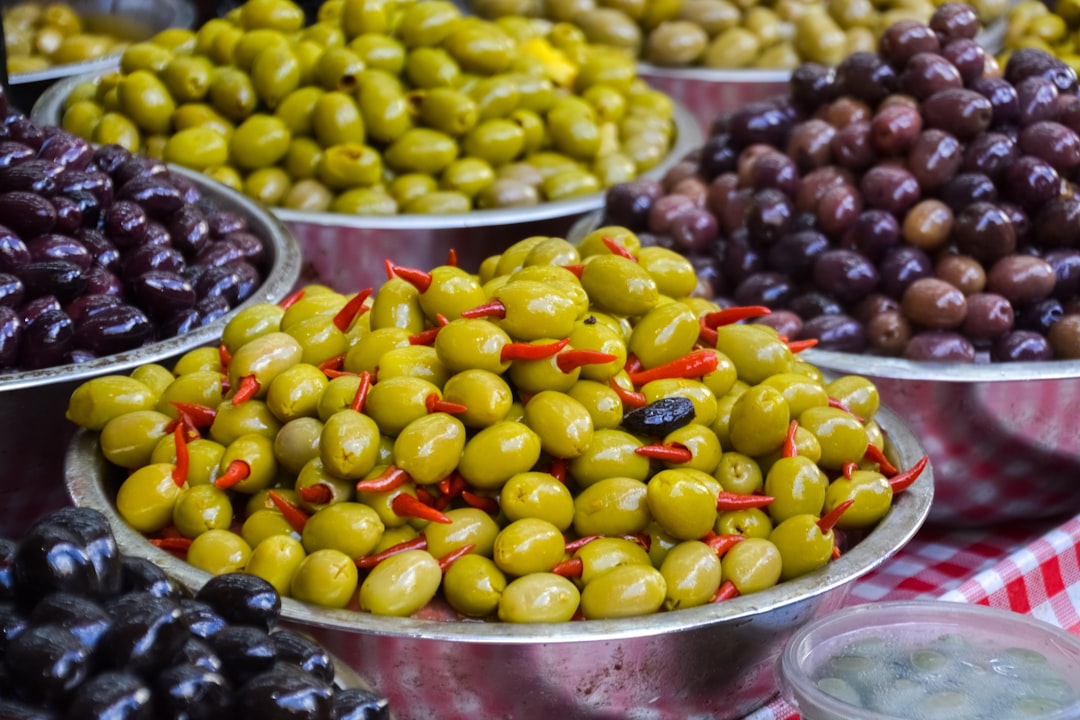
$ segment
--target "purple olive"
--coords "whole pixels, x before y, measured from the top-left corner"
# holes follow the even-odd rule
[[[115,271],[119,269],[121,255],[119,251],[103,233],[97,230],[83,228],[75,233],[75,237],[88,249],[96,264],[108,270]]]
[[[78,266],[82,270],[88,269],[93,262],[93,258],[85,246],[72,237],[56,233],[47,233],[36,237],[26,245],[30,254],[32,262],[41,262],[53,260],[61,260],[70,262]]]
[[[56,212],[57,220],[53,229],[57,234],[72,235],[83,226],[84,215],[83,208],[78,201],[65,195],[57,195],[49,199]]]
[[[82,269],[75,263],[65,260],[48,260],[44,261],[33,261],[24,266],[21,274],[29,297],[38,297],[44,295],[54,295],[63,303],[69,302],[83,292],[86,286],[86,279]]]
[[[163,177],[150,175],[144,175],[132,179],[121,185],[117,194],[118,199],[129,200],[139,204],[152,217],[160,219],[168,217],[184,205],[183,195]]]
[[[152,270],[141,275],[131,282],[131,288],[138,305],[158,317],[168,317],[176,312],[194,306],[197,300],[196,291],[186,280],[176,273],[160,270]]]
[[[131,305],[121,304],[113,307],[105,308],[84,320],[78,327],[75,334],[80,347],[86,348],[102,356],[133,349],[140,346],[153,337],[154,329],[150,321],[142,311]]]
[[[141,206],[131,201],[123,200],[118,200],[106,210],[103,228],[107,237],[122,251],[137,246],[145,241],[146,228],[148,221],[147,213]]]
[[[38,152],[40,158],[56,162],[66,167],[78,170],[84,169],[90,165],[93,159],[93,148],[85,139],[68,132],[59,132],[51,135],[42,142]]]
[[[58,194],[71,195],[82,192],[91,194],[101,207],[107,207],[113,203],[115,196],[115,190],[112,180],[107,174],[96,171],[82,171],[70,169],[66,169],[56,177],[56,190]]]
[[[238,260],[243,259],[243,254],[240,248],[233,244],[225,240],[219,240],[209,245],[195,257],[195,263],[209,267],[219,267]]]
[[[94,152],[94,163],[104,172],[112,175],[120,165],[131,158],[132,154],[125,148],[117,144],[109,144],[98,147]]]
[[[124,258],[122,264],[123,276],[129,278],[135,278],[149,271],[157,270],[177,273],[184,265],[184,261],[180,252],[170,247],[152,246],[142,246],[131,251]]]
[[[59,364],[72,347],[75,340],[75,331],[73,322],[61,309],[44,311],[25,325],[20,355],[21,365],[29,369],[37,369],[49,367]]]
[[[20,237],[6,227],[0,225],[0,272],[17,273],[31,260],[30,254],[25,244]]]
[[[34,237],[51,231],[57,222],[56,210],[46,198],[32,192],[13,191],[0,194],[0,223],[25,239]]]
[[[242,258],[256,265],[260,264],[265,260],[266,254],[266,246],[262,239],[250,232],[246,231],[239,231],[228,234],[224,239],[239,248]]]
[[[199,321],[201,326],[205,326],[223,317],[229,313],[231,309],[230,303],[223,296],[208,296],[199,300],[196,304],[200,317]]]
[[[12,308],[19,308],[24,302],[26,295],[25,287],[19,277],[5,273],[0,273],[0,306],[4,306]]]
[[[220,239],[233,232],[243,231],[247,229],[247,224],[243,217],[233,211],[220,210],[207,213],[207,220],[209,225],[211,236],[216,239]]]
[[[5,305],[0,305],[0,367],[7,368],[16,366],[19,358],[24,327],[22,320],[14,309]]]
[[[169,218],[166,225],[173,246],[187,257],[193,257],[210,242],[210,229],[206,216],[197,206],[188,204],[182,207]],[[610,192],[615,190],[614,186],[609,193],[609,205],[610,203]]]
[[[56,297],[51,295],[47,295],[32,299],[23,304],[19,309],[20,316],[24,323],[29,323],[36,319],[42,313],[55,310],[62,310],[62,305]]]
[[[56,190],[56,177],[65,170],[63,166],[51,161],[39,159],[32,159],[9,167],[0,169],[0,192],[22,191],[31,192],[42,195],[52,195]]]
[[[99,294],[121,296],[124,294],[124,288],[122,282],[117,276],[107,269],[99,265],[92,265],[84,274],[86,282],[85,292],[93,294]]]
[[[67,315],[78,325],[88,318],[107,308],[122,304],[124,301],[116,295],[98,294],[85,294],[68,304],[63,308]]]
[[[849,316],[842,314],[823,314],[804,322],[799,339],[818,339],[817,349],[854,353],[860,353],[864,351],[866,344],[865,332],[861,323]]]
[[[35,151],[30,147],[21,143],[9,140],[4,140],[0,142],[0,168],[5,168],[16,165],[36,157]]]

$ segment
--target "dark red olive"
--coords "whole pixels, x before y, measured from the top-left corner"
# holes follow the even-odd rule
[[[151,270],[140,275],[131,282],[131,290],[139,306],[158,317],[166,317],[176,312],[194,306],[198,298],[195,289],[183,278],[175,272],[164,270]]]
[[[22,268],[21,275],[28,297],[38,297],[44,295],[55,295],[62,304],[72,300],[83,292],[86,286],[86,279],[82,269],[76,264],[68,260],[46,260],[42,261],[32,261]]]
[[[57,220],[55,209],[47,199],[33,192],[18,191],[0,193],[0,214],[5,226],[25,240],[52,230]]]
[[[348,689],[335,691],[330,716],[331,720],[389,720],[390,714],[387,699],[363,688],[350,688]]]
[[[6,306],[14,309],[19,307],[23,304],[26,295],[24,286],[21,280],[15,275],[4,273],[0,273],[0,306]]]
[[[73,237],[57,233],[47,233],[38,236],[29,242],[27,246],[32,261],[39,262],[58,260],[66,261],[74,264],[82,270],[88,269],[94,260],[86,247]]]
[[[75,335],[74,324],[62,310],[57,309],[44,311],[25,325],[21,347],[21,363],[29,369],[38,369],[60,364],[66,354],[73,346]]]
[[[5,305],[0,305],[0,368],[10,368],[16,366],[20,355],[24,326],[23,321],[15,309]]]
[[[36,158],[5,168],[0,168],[0,192],[22,191],[47,196],[53,194],[56,190],[56,180],[58,175],[64,171],[64,166],[51,161]]]
[[[196,205],[185,205],[172,215],[168,220],[166,224],[173,246],[187,257],[195,257],[210,241],[210,228],[205,214]]]
[[[38,156],[43,159],[50,160],[72,169],[81,170],[89,166],[93,159],[93,148],[85,139],[68,132],[57,132],[44,139],[38,151]]]
[[[112,175],[120,165],[128,160],[132,157],[131,153],[125,148],[116,144],[107,144],[99,147],[94,150],[94,163],[104,172]]]
[[[182,194],[162,176],[144,175],[132,179],[121,185],[117,195],[118,199],[129,200],[137,203],[145,209],[150,216],[161,219],[168,217],[184,205],[184,200]]]
[[[123,294],[123,285],[118,277],[110,271],[98,265],[94,265],[83,274],[86,280],[85,293],[90,294],[112,295],[119,296]]]
[[[143,311],[131,305],[122,304],[112,307],[104,308],[99,312],[85,319],[77,328],[75,332],[78,344],[102,356],[130,350],[141,346],[153,337],[154,327]]]
[[[220,239],[233,232],[242,231],[247,229],[247,224],[243,217],[234,212],[225,210],[217,210],[207,214],[207,220],[209,225],[211,236],[216,239]]]
[[[35,151],[30,147],[22,143],[10,140],[2,140],[0,143],[0,168],[4,168],[19,164],[36,157]]]

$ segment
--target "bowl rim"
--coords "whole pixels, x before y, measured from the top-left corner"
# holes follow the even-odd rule
[[[35,71],[9,74],[9,85],[14,86],[27,85],[72,76],[92,73],[96,75],[119,67],[123,51],[83,61],[54,65]],[[173,10],[173,14],[168,20],[168,24],[158,30],[170,28],[191,28],[197,19],[194,4],[188,0],[154,0],[152,6],[155,10],[167,7]],[[111,8],[101,8],[101,15],[108,15]]]
[[[270,208],[270,212],[284,222],[336,227],[376,230],[449,230],[518,225],[558,218],[567,218],[589,213],[603,206],[606,189],[587,195],[518,208],[480,209],[458,214],[402,214],[387,216],[364,216],[341,213],[300,211],[283,208]],[[688,108],[673,100],[673,117],[676,129],[675,139],[666,156],[657,166],[639,175],[638,179],[651,178],[659,179],[688,153],[703,144],[704,134],[700,124]],[[59,125],[61,104],[73,88],[82,82],[98,79],[102,72],[90,72],[63,78],[46,89],[34,103],[29,116],[41,123]]]
[[[632,618],[561,623],[516,624],[497,622],[443,621],[412,618],[383,617],[349,609],[335,609],[312,606],[290,598],[282,598],[282,617],[291,622],[337,630],[395,637],[503,645],[538,643],[569,643],[660,635],[732,621],[747,621],[756,615],[805,601],[853,581],[880,566],[914,536],[928,516],[934,492],[933,469],[929,464],[917,482],[896,498],[891,509],[879,524],[847,552],[818,570],[765,591],[735,598],[721,603]],[[76,505],[95,508],[108,516],[121,551],[148,558],[188,589],[197,590],[211,576],[153,545],[118,517],[101,483],[107,465],[98,448],[98,434],[81,428],[76,432],[66,452],[64,473],[67,490]],[[894,412],[882,406],[875,417],[903,465],[909,466],[924,454],[914,434]]]
[[[849,624],[862,620],[857,628],[853,626],[846,631],[855,633],[874,627],[882,630],[923,622],[931,624],[955,625],[958,633],[976,623],[984,627],[1005,624],[1012,626],[1014,630],[1029,633],[1032,639],[1044,638],[1058,648],[1068,649],[1074,657],[1080,658],[1080,639],[1064,629],[1029,615],[1000,608],[958,601],[923,598],[852,605],[815,619],[797,629],[785,644],[777,663],[777,675],[782,694],[802,711],[817,709],[841,717],[849,716],[855,708],[818,688],[804,670],[803,665],[813,648],[811,635],[821,635],[820,640],[831,640]],[[1080,704],[1080,697],[1069,708],[1039,716],[1039,720],[1066,720],[1075,716]],[[857,720],[899,720],[900,716],[863,709]],[[813,704],[814,708],[800,708],[800,699]]]
[[[104,374],[112,374],[178,355],[190,349],[218,341],[227,322],[244,309],[260,303],[276,302],[285,296],[299,280],[302,260],[299,245],[281,222],[247,197],[196,172],[169,164],[169,172],[178,174],[192,182],[208,202],[223,205],[238,212],[249,221],[259,225],[257,234],[263,237],[272,259],[262,283],[253,295],[217,320],[183,334],[147,344],[129,351],[101,357],[85,362],[0,374],[0,393],[59,382],[82,381]]]

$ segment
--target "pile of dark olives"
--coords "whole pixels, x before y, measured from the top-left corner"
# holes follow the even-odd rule
[[[451,264],[425,271],[388,264],[391,278],[377,290],[347,295],[313,284],[282,302],[242,310],[226,326],[219,347],[191,351],[170,368],[154,365],[85,382],[71,396],[66,417],[98,434],[103,458],[127,472],[106,489],[120,518],[158,544],[211,574],[245,570],[300,601],[385,615],[534,622],[626,617],[695,606],[765,589],[816,570],[878,523],[922,467],[894,468],[887,458],[888,442],[874,419],[880,399],[872,382],[852,375],[828,381],[771,327],[736,322],[741,315],[690,295],[698,283],[692,264],[672,250],[644,246],[624,228],[601,228],[577,244],[535,235],[486,260],[475,276]]]
[[[98,31],[90,31],[74,7],[64,2],[47,3],[28,1],[5,6],[3,10],[3,24],[8,73],[13,74],[36,72],[52,66],[86,61],[122,52],[127,43],[127,38]]]
[[[306,26],[302,9],[288,0],[251,0],[220,18],[211,19],[195,32],[174,29],[126,48],[119,70],[74,88],[65,101],[61,126],[96,143],[113,143],[201,171],[267,205],[303,211],[370,215],[463,213],[475,209],[527,206],[595,193],[648,171],[666,158],[675,133],[671,100],[636,77],[634,60],[609,47],[589,45],[579,33],[559,33],[543,22],[514,17],[494,22],[466,16],[449,0],[403,3],[380,0],[329,0],[320,6],[317,22]]]
[[[334,660],[324,648],[300,633],[277,627],[282,601],[271,585],[253,575],[237,574],[215,576],[193,595],[179,587],[149,560],[120,553],[105,515],[89,508],[65,508],[39,520],[20,540],[0,539],[0,717],[16,720],[160,720],[250,718],[273,720],[377,720],[390,718],[386,700],[365,687],[344,687],[336,677]]]
[[[1058,0],[1052,3],[1043,3],[1036,0],[1023,0],[1010,7],[1006,17],[1006,26],[1003,38],[1004,51],[998,60],[1004,64],[1012,51],[1024,48],[1037,48],[1055,56],[1080,72],[1080,45],[1075,34],[1080,27],[1080,4],[1075,0]]]
[[[217,206],[184,177],[170,172],[164,163],[135,155],[116,145],[94,146],[72,133],[38,123],[9,108],[0,93],[0,236],[0,372],[45,368],[108,356],[183,333],[218,319],[252,295],[262,283],[267,262],[265,240],[250,232],[246,219]]]
[[[975,12],[965,4],[947,3],[938,8],[928,24],[902,21],[887,29],[877,53],[852,53],[835,69],[805,63],[793,73],[788,96],[746,106],[717,118],[706,144],[656,183],[635,182],[610,189],[603,220],[643,232],[643,242],[674,248],[690,256],[701,273],[704,294],[776,310],[766,321],[791,338],[818,339],[820,349],[899,356],[914,360],[966,362],[1043,360],[1080,357],[1080,200],[1076,195],[1080,166],[1080,101],[1074,69],[1037,49],[1015,50],[1002,70],[973,39],[979,28]]]
[[[898,20],[928,21],[937,3],[926,0],[497,0],[472,0],[471,4],[480,15],[493,18],[518,15],[544,17],[556,23],[569,23],[579,29],[590,42],[613,46],[655,65],[674,67],[792,70],[802,61],[834,66],[852,52],[873,50],[883,30]],[[974,0],[971,4],[983,22],[990,22],[1002,16],[1006,4],[1000,0]]]

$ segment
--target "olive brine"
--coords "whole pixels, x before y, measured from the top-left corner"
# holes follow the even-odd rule
[[[1002,69],[975,40],[980,24],[971,6],[949,2],[938,7],[928,24],[902,20],[886,30],[876,52],[853,52],[834,69],[807,62],[793,72],[788,96],[749,104],[717,119],[701,151],[669,172],[663,184],[638,182],[617,186],[608,192],[605,221],[641,232],[643,242],[675,248],[693,257],[703,279],[704,292],[745,305],[765,305],[776,311],[767,321],[794,338],[818,338],[821,349],[952,362],[1025,361],[1080,357],[1080,204],[1076,194],[1080,156],[1080,100],[1075,69],[1038,49],[1012,51]]]
[[[698,283],[691,263],[671,250],[644,247],[624,228],[600,228],[575,246],[560,238],[532,236],[485,260],[476,276],[449,263],[428,272],[387,263],[389,280],[377,290],[347,295],[313,284],[281,302],[244,309],[226,325],[220,347],[192,350],[171,368],[147,364],[127,376],[92,378],[71,395],[68,418],[97,432],[105,459],[131,473],[119,484],[115,503],[120,517],[159,546],[214,574],[241,570],[260,576],[291,598],[387,615],[535,622],[622,617],[690,607],[760,591],[820,568],[888,514],[894,496],[917,479],[927,460],[897,469],[874,417],[880,401],[874,384],[856,375],[828,381],[771,327],[740,322],[760,309],[728,308],[689,295]]]
[[[384,720],[390,717],[386,701],[364,687],[341,687],[332,657],[319,644],[293,631],[277,627],[282,601],[272,585],[250,574],[227,574],[214,577],[193,595],[176,585],[152,561],[120,553],[105,515],[89,508],[65,508],[39,520],[20,541],[0,539],[0,716],[17,720],[184,720],[221,720],[235,716],[274,720]]]

